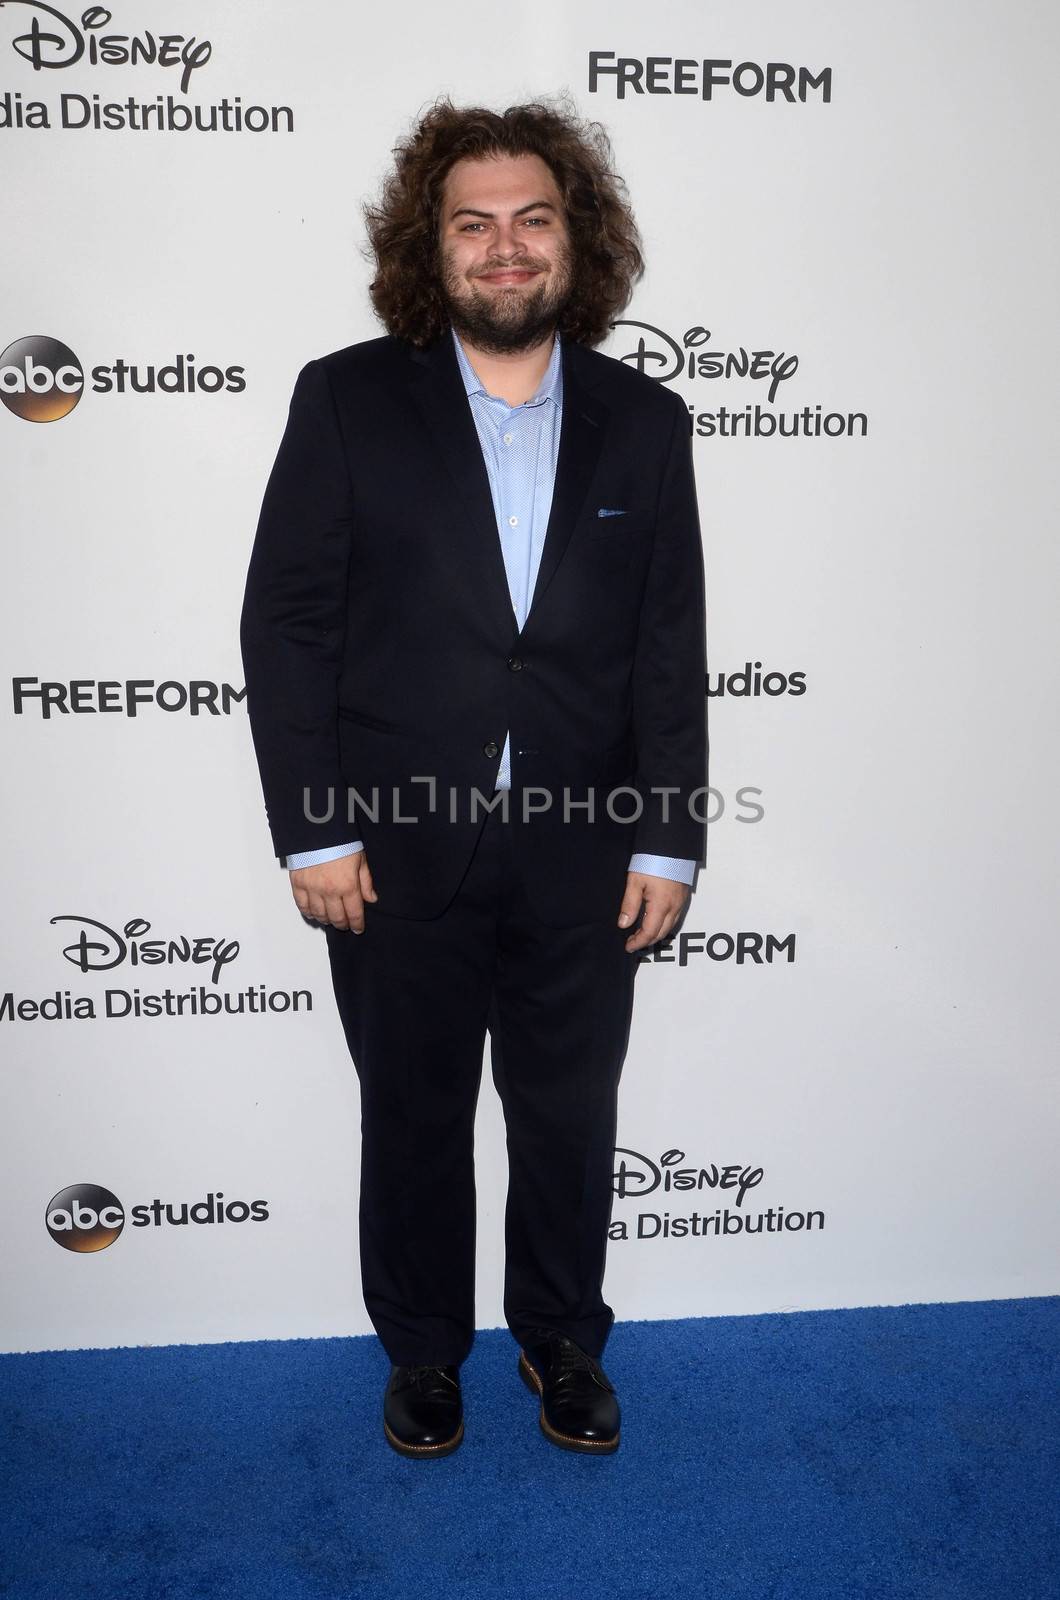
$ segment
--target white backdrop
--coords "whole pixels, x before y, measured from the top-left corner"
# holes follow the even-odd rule
[[[650,268],[608,352],[643,363],[693,408],[708,583],[713,767],[719,815],[679,956],[643,964],[621,1100],[621,1166],[606,1292],[621,1319],[1029,1295],[1057,1292],[1056,888],[1056,215],[1055,8],[1039,3],[701,5],[675,0],[661,14],[625,0],[504,11],[474,0],[443,9],[117,0],[109,23],[81,28],[22,0],[0,8],[0,142],[7,200],[0,376],[6,581],[0,639],[7,857],[0,1006],[6,1350],[367,1332],[356,1265],[357,1091],[330,992],[324,936],[302,924],[271,851],[243,703],[237,615],[258,508],[297,370],[311,357],[373,334],[358,202],[375,191],[395,138],[436,94],[497,107],[563,89],[609,128],[644,234]],[[480,1324],[500,1323],[503,1130],[489,1085],[479,1113]],[[17,414],[29,335],[63,342],[85,375],[77,407],[47,424]],[[87,1254],[60,1248],[44,1224],[52,1197],[83,1182],[110,1190],[126,1220],[113,1245]],[[592,52],[687,59],[688,94],[617,92],[613,74],[589,86]],[[704,82],[703,60],[790,65],[815,79],[794,102]],[[765,352],[784,377],[674,375],[658,360],[691,333],[694,353]],[[174,32],[189,66],[103,60],[102,36]],[[212,1015],[130,1015],[167,991],[245,1010]],[[199,962],[134,963],[141,938],[199,941]],[[236,119],[236,99],[267,132],[132,127],[134,121]],[[747,437],[720,420],[756,407],[798,435]],[[236,1208],[224,1225],[175,1217],[218,1191]],[[190,356],[219,392],[177,392],[176,356]],[[740,933],[775,937],[771,960],[735,959]],[[215,711],[180,708],[192,683],[216,686]],[[148,701],[125,710],[130,681]],[[679,1168],[697,1187],[666,1188]]]

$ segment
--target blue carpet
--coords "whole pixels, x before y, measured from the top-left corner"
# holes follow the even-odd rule
[[[445,1460],[411,1464],[385,1447],[379,1417],[387,1364],[374,1338],[1,1355],[4,1549],[0,1594],[10,1600],[402,1600],[519,1600],[607,1596],[620,1600],[890,1600],[1055,1600],[1060,1593],[1060,1297],[616,1325],[605,1361],[624,1404],[623,1444],[616,1456],[596,1460],[556,1451],[537,1432],[535,1403],[515,1375],[515,1346],[507,1332],[481,1333],[463,1373],[468,1426],[463,1447]]]

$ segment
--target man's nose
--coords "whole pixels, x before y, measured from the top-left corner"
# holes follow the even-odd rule
[[[506,258],[516,255],[522,247],[516,236],[514,224],[509,222],[498,221],[494,244],[494,254]]]

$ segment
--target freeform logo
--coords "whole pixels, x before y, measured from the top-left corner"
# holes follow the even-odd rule
[[[676,936],[642,950],[639,955],[640,962],[675,963],[682,967],[688,966],[690,958],[705,955],[714,962],[730,961],[736,964],[769,965],[782,962],[794,964],[796,957],[796,934],[792,932],[783,937],[751,930],[738,931],[735,935],[724,931],[709,933],[682,929]]]
[[[80,361],[71,349],[59,340],[43,335],[32,335],[15,340],[0,355],[0,399],[10,412],[28,421],[42,423],[58,420],[69,414],[79,402],[84,388],[84,374]]]
[[[173,680],[98,680],[87,678],[67,682],[46,680],[28,676],[12,678],[12,702],[14,715],[23,715],[36,708],[44,720],[49,720],[54,712],[64,715],[117,714],[135,718],[141,705],[155,707],[169,713],[186,712],[192,716],[208,713],[213,716],[230,715],[233,707],[244,701],[247,690],[222,681],[192,680],[186,684]]]
[[[96,1184],[77,1184],[63,1189],[52,1198],[46,1210],[46,1227],[51,1237],[65,1249],[78,1253],[95,1253],[108,1247],[120,1236],[125,1224],[125,1214],[121,1203],[111,1191]]]
[[[809,92],[818,92],[823,103],[831,102],[832,69],[826,67],[815,73],[805,66],[796,67],[784,62],[769,62],[764,65],[745,60],[733,68],[732,58],[697,59],[665,56],[619,57],[613,51],[590,51],[588,57],[588,89],[591,95],[602,91],[602,80],[613,82],[617,99],[624,99],[628,88],[638,95],[691,95],[712,102],[716,89],[730,89],[744,99],[763,95],[767,103],[781,98],[789,103],[806,102]]]
[[[79,1184],[65,1188],[54,1196],[47,1207],[45,1220],[48,1233],[62,1247],[77,1253],[93,1253],[109,1247],[120,1236],[126,1221],[124,1208],[116,1196],[106,1188],[92,1184]],[[269,1219],[268,1203],[262,1199],[249,1203],[241,1200],[225,1201],[223,1190],[209,1193],[204,1200],[193,1203],[167,1203],[156,1197],[151,1203],[134,1205],[129,1213],[133,1227],[199,1225],[238,1224],[247,1220],[264,1221]]]
[[[36,335],[17,339],[0,354],[0,397],[11,412],[29,421],[48,422],[64,418],[79,401],[87,383],[80,361],[64,343],[48,336]],[[91,368],[91,389],[94,393],[181,394],[241,393],[247,388],[244,366],[197,365],[194,353],[179,354],[166,366],[134,364],[121,357]]]

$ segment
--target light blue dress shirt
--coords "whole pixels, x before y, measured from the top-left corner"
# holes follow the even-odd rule
[[[562,417],[563,386],[559,336],[555,338],[549,365],[538,389],[531,399],[514,408],[501,398],[488,393],[473,369],[458,338],[453,334],[456,354],[486,466],[514,615],[520,630],[527,619],[539,568],[554,490]],[[694,861],[636,853],[628,869],[692,884],[695,868]],[[364,847],[359,840],[346,845],[299,853],[286,858],[287,869],[311,865],[354,853]],[[510,732],[506,734],[495,783],[497,790],[511,788]]]

